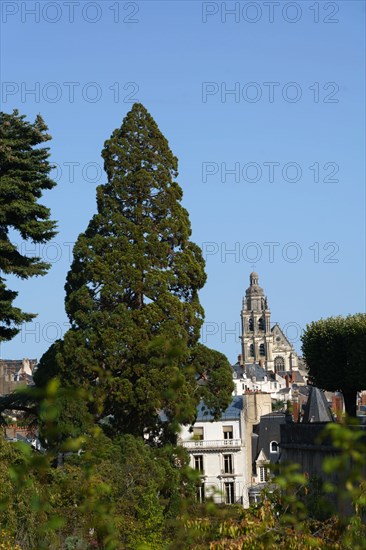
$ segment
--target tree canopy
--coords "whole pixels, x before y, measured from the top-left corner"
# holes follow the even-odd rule
[[[346,411],[351,416],[356,416],[356,392],[366,388],[366,315],[361,313],[344,317],[332,317],[314,322],[307,326],[302,338],[302,348],[305,360],[308,366],[310,378],[314,384],[324,389],[332,391],[342,391],[345,401]]]
[[[197,345],[204,314],[198,295],[206,280],[203,258],[199,247],[190,240],[191,228],[188,213],[181,203],[182,190],[176,180],[178,173],[177,160],[156,123],[143,105],[135,103],[119,127],[105,143],[102,154],[108,181],[97,188],[97,212],[92,218],[85,232],[80,234],[74,248],[74,257],[66,282],[66,309],[71,325],[63,340],[55,343],[41,361],[34,380],[43,385],[51,375],[58,374],[63,382],[92,389],[93,398],[92,411],[97,416],[112,415],[115,430],[140,435],[147,431],[156,433],[169,427],[175,433],[178,423],[194,422],[198,401],[203,396],[215,413],[225,409],[231,398],[232,385],[230,365],[224,356]],[[167,421],[162,423],[162,410]]]
[[[55,222],[50,219],[50,210],[39,202],[44,190],[52,189],[56,184],[49,176],[52,166],[48,161],[49,147],[38,147],[51,139],[41,115],[37,116],[34,123],[26,122],[25,116],[14,110],[12,114],[0,113],[0,307],[0,341],[9,340],[19,332],[19,326],[22,322],[30,320],[36,315],[24,312],[12,304],[18,293],[7,288],[4,275],[14,275],[23,279],[45,274],[50,266],[39,257],[31,257],[23,254],[13,239],[17,234],[25,241],[36,243],[45,243],[55,235]]]

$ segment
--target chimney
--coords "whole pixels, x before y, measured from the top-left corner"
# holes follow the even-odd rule
[[[342,417],[343,411],[343,399],[341,395],[337,394],[336,394],[332,396],[332,408],[335,413],[337,420],[340,421]]]

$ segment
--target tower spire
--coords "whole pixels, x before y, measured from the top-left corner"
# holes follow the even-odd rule
[[[272,359],[273,336],[271,332],[270,321],[270,314],[266,297],[264,291],[259,285],[259,274],[253,271],[249,275],[250,285],[246,290],[241,313],[242,327],[242,354],[244,362],[250,363],[257,362],[261,360],[263,365],[267,368]]]
[[[258,286],[259,277],[257,273],[256,272],[252,272],[250,275],[250,286]]]

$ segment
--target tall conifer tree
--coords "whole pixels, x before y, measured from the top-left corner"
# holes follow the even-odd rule
[[[52,139],[42,118],[39,114],[33,124],[26,121],[25,116],[14,110],[13,114],[0,113],[0,341],[9,340],[19,332],[19,326],[22,322],[31,320],[35,315],[26,313],[12,304],[18,293],[7,289],[5,275],[14,275],[23,279],[45,274],[51,265],[37,257],[30,257],[21,253],[21,249],[12,241],[17,232],[25,242],[45,243],[55,235],[55,222],[50,220],[50,210],[38,202],[44,191],[52,188],[57,184],[48,176],[52,168],[48,160],[50,148],[38,146]]]
[[[211,409],[217,413],[229,403],[232,389],[231,368],[225,356],[201,346],[196,349],[204,314],[197,294],[207,280],[200,247],[190,241],[191,230],[188,213],[181,204],[182,190],[175,180],[178,174],[177,161],[154,120],[142,104],[134,104],[121,125],[105,143],[102,154],[108,182],[97,188],[97,210],[84,233],[80,234],[74,248],[74,258],[66,282],[66,309],[71,326],[63,341],[57,342],[41,361],[36,380],[41,385],[53,374],[59,374],[65,382],[92,388],[95,415],[112,415],[115,430],[142,435],[146,430],[157,433],[161,427],[159,412],[163,410],[173,433],[178,422],[193,422],[199,397],[204,396]],[[208,367],[204,367],[204,349],[207,353]],[[215,368],[222,374],[214,375]]]

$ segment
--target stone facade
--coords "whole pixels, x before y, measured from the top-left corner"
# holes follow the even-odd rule
[[[271,328],[271,313],[268,304],[268,300],[259,284],[259,278],[257,273],[253,272],[250,275],[250,286],[247,288],[243,302],[241,313],[242,333],[241,337],[242,347],[242,352],[240,362],[244,364],[256,363],[260,361],[267,370],[271,370],[275,372],[283,372],[298,369],[298,357],[293,347],[277,323]]]
[[[258,274],[254,272],[250,274],[250,285],[246,291],[241,312],[241,323],[242,327],[241,342],[242,352],[238,357],[238,362],[232,366],[235,389],[234,395],[239,395],[245,392],[269,392],[273,400],[286,402],[293,399],[293,390],[307,384],[307,373],[302,358],[298,357],[295,350],[278,324],[271,325],[271,314],[268,304],[268,300],[259,284]]]

